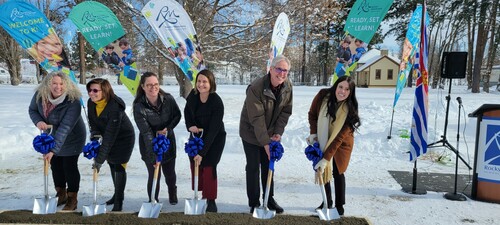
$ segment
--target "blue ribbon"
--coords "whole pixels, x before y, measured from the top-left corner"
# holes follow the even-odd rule
[[[85,145],[83,149],[83,153],[84,157],[90,160],[91,159],[95,158],[98,154],[100,146],[100,144],[98,140],[93,140]]]
[[[153,139],[153,150],[156,155],[157,155],[156,160],[157,162],[161,162],[162,160],[163,154],[167,152],[169,150],[170,144],[170,140],[165,137],[167,136],[163,135],[159,135]]]
[[[42,154],[47,154],[50,150],[51,149],[55,147],[55,141],[53,136],[49,134],[45,133],[42,133],[42,134],[35,137],[33,141],[33,146],[36,151]]]
[[[270,151],[270,157],[269,170],[270,168],[273,172],[274,170],[274,166],[275,162],[279,161],[282,157],[284,152],[284,149],[280,142],[276,141],[271,141],[269,145]]]
[[[197,155],[199,151],[200,151],[203,149],[204,143],[202,139],[202,138],[194,136],[188,140],[189,141],[185,143],[185,151],[188,155],[189,157],[193,157]]]
[[[319,143],[317,142],[316,142],[312,145],[308,145],[305,149],[305,154],[308,160],[312,161],[313,163],[313,169],[319,161],[323,158],[323,153],[319,147]]]

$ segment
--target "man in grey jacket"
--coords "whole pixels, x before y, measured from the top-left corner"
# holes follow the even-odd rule
[[[251,214],[256,207],[260,206],[259,167],[260,165],[260,176],[263,188],[263,193],[265,193],[269,166],[270,153],[269,146],[270,141],[280,141],[285,127],[292,112],[292,85],[288,78],[288,73],[290,69],[290,62],[284,55],[279,55],[272,60],[269,73],[253,82],[247,87],[245,100],[241,114],[239,132],[242,140],[247,162],[246,167],[246,186],[250,209]],[[283,213],[283,208],[279,206],[273,198],[274,193],[273,191],[274,187],[272,180],[269,192],[268,208],[279,213]]]

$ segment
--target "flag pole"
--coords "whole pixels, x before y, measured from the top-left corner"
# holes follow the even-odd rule
[[[413,170],[412,185],[411,187],[403,187],[402,190],[407,193],[411,194],[422,195],[427,194],[427,191],[424,189],[417,188],[417,172],[418,174],[417,167],[417,159],[415,159],[414,164]]]
[[[387,139],[391,139],[391,135],[392,131],[393,121],[395,110],[395,108],[393,107],[391,119],[391,121],[389,133],[387,137]]]

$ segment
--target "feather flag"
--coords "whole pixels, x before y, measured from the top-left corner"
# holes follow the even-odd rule
[[[414,161],[421,155],[425,154],[427,151],[427,143],[428,131],[427,126],[428,104],[428,72],[427,68],[428,54],[428,44],[427,25],[424,21],[428,20],[426,12],[425,0],[422,9],[422,16],[420,46],[417,56],[418,64],[418,68],[417,72],[418,76],[416,83],[414,107],[410,139],[411,146],[410,153],[410,161]]]
[[[286,42],[287,39],[290,32],[290,26],[288,17],[284,12],[280,13],[275,23],[271,40],[271,44],[269,52],[269,58],[267,64],[267,72],[269,72],[270,68],[271,61],[272,61],[274,57],[283,53]]]

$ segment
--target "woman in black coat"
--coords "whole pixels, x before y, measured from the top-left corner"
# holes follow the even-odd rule
[[[150,202],[152,199],[151,192],[154,172],[156,160],[156,156],[153,150],[152,140],[159,134],[165,135],[170,142],[170,146],[167,152],[162,157],[161,166],[168,189],[170,204],[174,205],[178,203],[177,194],[175,166],[176,150],[176,144],[174,130],[181,118],[181,112],[172,95],[165,92],[159,87],[159,83],[157,75],[151,72],[146,72],[142,75],[135,99],[133,104],[134,118],[137,126],[140,132],[139,139],[139,145],[142,159],[145,163],[149,174],[147,186],[147,191]],[[157,202],[160,189],[160,182],[157,182],[156,192],[154,197]],[[161,177],[161,172],[158,177],[158,181]]]
[[[50,162],[54,185],[57,192],[58,201],[57,206],[67,203],[62,210],[75,210],[77,207],[77,194],[79,190],[80,179],[80,175],[78,167],[78,158],[82,151],[86,138],[86,132],[85,125],[81,116],[81,106],[80,102],[81,94],[77,87],[72,83],[67,75],[59,71],[53,72],[43,79],[42,83],[38,86],[29,106],[29,116],[38,129],[43,130],[48,130],[48,125],[52,125],[52,129],[51,133],[55,140],[55,147],[49,150],[51,151],[44,155],[44,159]]]
[[[90,81],[86,86],[89,95],[88,106],[88,111],[89,123],[91,131],[91,139],[95,139],[98,134],[103,138],[97,155],[94,160],[93,168],[99,169],[106,159],[110,167],[115,190],[112,198],[105,203],[109,204],[114,204],[112,211],[122,211],[124,196],[124,192],[127,178],[126,167],[132,153],[135,141],[135,136],[134,129],[131,122],[125,112],[126,106],[123,100],[119,97],[115,95],[109,81],[101,78],[97,78]]]
[[[207,199],[207,212],[217,212],[217,207],[215,201],[217,197],[217,176],[216,167],[220,160],[225,145],[226,135],[223,119],[224,111],[224,105],[219,95],[215,93],[216,89],[215,77],[211,71],[207,70],[203,70],[198,73],[195,84],[196,88],[188,95],[184,113],[186,126],[189,132],[199,134],[203,128],[203,134],[202,138],[204,142],[203,148],[196,156],[190,157],[192,176],[195,162],[199,167],[200,180],[198,189],[202,191],[202,197]]]

